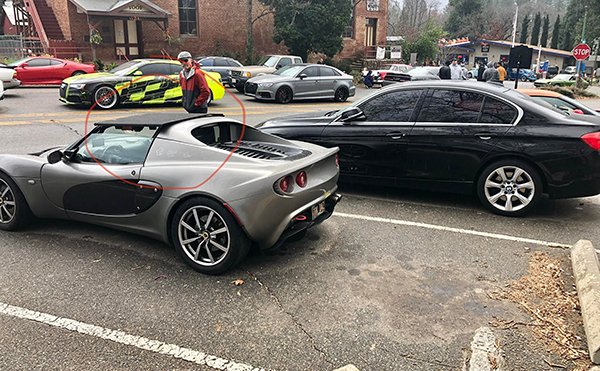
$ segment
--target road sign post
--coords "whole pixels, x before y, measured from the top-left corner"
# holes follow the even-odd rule
[[[572,53],[573,58],[577,61],[576,66],[577,86],[581,88],[580,78],[580,74],[581,76],[580,70],[581,62],[589,57],[591,53],[591,49],[590,46],[584,43],[581,43],[573,48]]]

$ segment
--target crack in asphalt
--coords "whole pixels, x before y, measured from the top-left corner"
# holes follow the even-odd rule
[[[393,353],[389,351],[386,347],[380,344],[379,348],[384,350],[386,352],[395,356],[399,356],[403,358],[427,364],[445,367],[449,369],[456,369],[456,366],[451,365],[447,364],[437,361],[431,361],[418,358],[416,358],[412,355],[410,353],[406,354],[398,353]]]
[[[80,137],[83,137],[83,135],[81,134],[75,129],[66,124],[61,123],[53,120],[50,121],[52,121],[57,125],[58,125],[76,134]]]
[[[313,337],[291,313],[286,310],[278,298],[272,290],[258,279],[258,277],[251,272],[248,271],[249,276],[255,280],[273,299],[282,312],[289,316],[296,326],[298,328],[308,337],[311,344],[314,350],[321,354],[321,355],[327,363],[333,367],[337,366],[333,362],[329,360],[329,357],[324,350],[320,349],[316,344],[315,340]]]

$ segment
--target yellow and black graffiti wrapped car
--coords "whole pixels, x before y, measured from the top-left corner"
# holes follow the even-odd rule
[[[182,93],[179,81],[179,73],[182,68],[179,62],[170,60],[154,59],[137,59],[125,63],[106,73],[97,73],[74,76],[63,80],[60,89],[60,100],[64,103],[90,106],[97,102],[97,107],[104,109],[110,109],[120,104],[161,104],[169,102],[178,103],[182,101]],[[205,72],[208,85],[211,91],[209,101],[222,99],[224,95],[224,89],[219,73],[213,72]]]

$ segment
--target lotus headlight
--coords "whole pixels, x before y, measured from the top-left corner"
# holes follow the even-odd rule
[[[69,87],[70,88],[81,90],[82,89],[86,86],[85,85],[84,83],[73,83],[75,84],[70,84]]]
[[[271,87],[274,83],[270,82],[271,83],[259,83],[258,86],[262,88],[267,88]]]
[[[250,78],[251,76],[251,72],[245,72],[242,74],[246,77]]]

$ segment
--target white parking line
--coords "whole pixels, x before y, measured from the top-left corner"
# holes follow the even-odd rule
[[[0,302],[0,314],[18,318],[30,320],[67,330],[77,332],[122,344],[136,347],[140,349],[147,350],[152,352],[166,355],[201,365],[205,365],[217,370],[236,371],[264,371],[264,369],[228,360],[202,352],[155,340],[118,331],[73,320],[14,306]]]
[[[338,212],[334,212],[333,216],[355,219],[384,223],[417,227],[444,231],[490,238],[505,240],[509,241],[520,242],[551,247],[564,248],[569,248],[572,246],[566,244],[532,239],[514,236],[464,229],[431,224],[394,219],[351,214]]]

